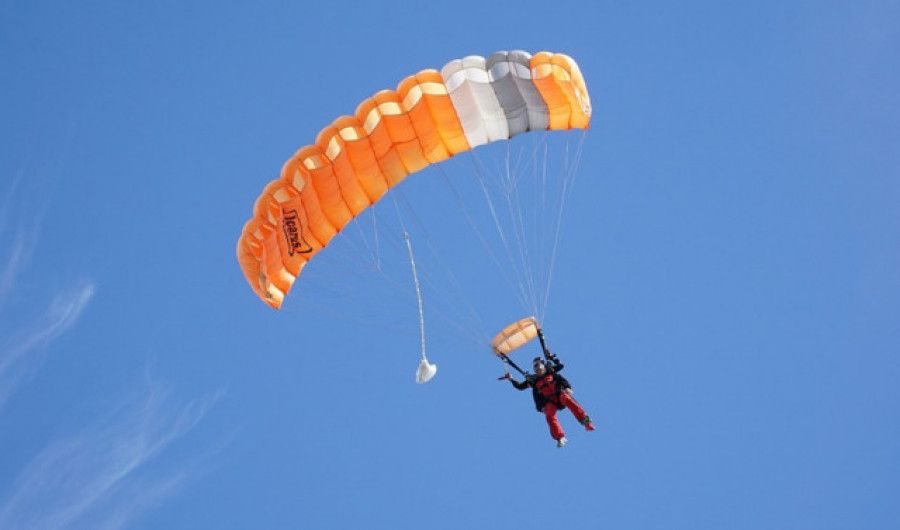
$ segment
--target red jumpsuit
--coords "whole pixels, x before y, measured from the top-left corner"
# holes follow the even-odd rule
[[[523,383],[511,379],[511,383],[520,391],[530,387],[533,391],[536,407],[539,411],[544,413],[552,438],[558,440],[564,436],[564,432],[556,416],[557,411],[564,408],[569,408],[580,423],[585,424],[588,430],[593,430],[593,426],[587,422],[588,416],[576,401],[569,395],[571,391],[567,386],[563,387],[560,383],[566,381],[555,373],[562,368],[562,364],[557,361],[555,366],[544,375],[540,377],[528,375]]]
[[[587,415],[577,402],[569,396],[570,389],[558,389],[557,384],[554,380],[554,374],[551,373],[546,375],[534,382],[534,387],[546,400],[543,410],[547,422],[553,439],[558,440],[564,436],[564,432],[556,416],[557,411],[563,408],[568,408],[579,422],[583,423]]]

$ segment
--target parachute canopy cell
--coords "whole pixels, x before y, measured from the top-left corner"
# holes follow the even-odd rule
[[[506,355],[524,345],[533,339],[538,336],[538,324],[535,317],[531,316],[520,320],[511,324],[502,330],[491,342],[491,346],[496,355]]]
[[[305,265],[353,219],[411,173],[488,142],[505,140],[525,131],[588,128],[591,114],[590,99],[581,73],[575,61],[562,53],[497,52],[489,57],[471,56],[448,62],[441,70],[424,70],[401,81],[396,90],[382,90],[360,104],[353,115],[342,116],[320,131],[313,143],[301,148],[284,165],[279,178],[268,184],[254,204],[253,216],[245,225],[237,245],[237,257],[247,281],[259,297],[277,310]]]

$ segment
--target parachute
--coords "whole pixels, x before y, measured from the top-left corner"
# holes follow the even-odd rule
[[[491,347],[494,353],[505,363],[524,375],[526,374],[508,355],[537,337],[540,341],[540,345],[546,358],[550,358],[551,354],[547,348],[542,330],[535,316],[529,316],[509,325],[496,335],[491,342]],[[509,374],[508,369],[506,375],[500,379],[508,378]]]
[[[257,296],[277,310],[306,264],[332,240],[349,222],[380,199],[408,175],[457,154],[491,142],[505,140],[525,132],[543,130],[588,129],[591,113],[590,99],[582,75],[575,61],[566,55],[543,52],[532,55],[523,51],[500,51],[486,59],[477,55],[451,61],[440,70],[425,69],[401,81],[396,90],[384,90],[361,102],[352,116],[342,116],[319,132],[314,143],[301,148],[283,166],[280,177],[267,185],[254,204],[253,216],[244,226],[237,245],[237,256],[244,275]]]
[[[512,323],[497,334],[491,342],[491,347],[495,354],[502,357],[521,347],[539,335],[540,330],[536,318],[531,316]]]

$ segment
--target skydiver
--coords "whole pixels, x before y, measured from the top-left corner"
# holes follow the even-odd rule
[[[537,411],[544,413],[551,435],[557,442],[557,447],[561,448],[566,444],[567,440],[556,416],[557,411],[568,407],[578,421],[589,431],[593,431],[594,427],[591,419],[580,406],[571,396],[572,392],[570,384],[563,376],[558,373],[564,366],[559,360],[557,356],[545,350],[548,359],[546,363],[539,357],[535,357],[533,361],[534,375],[525,373],[525,381],[520,382],[516,380],[508,373],[502,378],[508,379],[516,389],[521,390],[532,388],[533,397]]]

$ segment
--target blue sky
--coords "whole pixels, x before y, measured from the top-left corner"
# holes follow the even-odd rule
[[[775,528],[894,528],[900,516],[896,500],[900,467],[900,276],[900,110],[900,3],[885,1],[833,2],[678,3],[575,2],[334,4],[193,2],[59,2],[5,2],[0,30],[0,527],[7,528]],[[479,341],[525,311],[503,284],[440,182],[452,179],[477,218],[486,214],[464,159],[411,177],[388,199],[415,212],[393,216],[388,205],[380,216],[387,276],[357,267],[346,280],[338,256],[324,256],[279,313],[257,300],[241,275],[233,250],[256,196],[291,154],[337,116],[351,112],[361,100],[423,68],[438,68],[451,59],[506,49],[565,52],[579,61],[595,110],[584,143],[575,190],[566,206],[544,326],[580,401],[597,422],[597,431],[585,434],[566,411],[560,416],[571,443],[558,451],[527,396],[496,380],[504,368]],[[408,264],[395,244],[406,215],[424,284],[428,357],[440,370],[427,386],[412,383],[420,353],[417,316]],[[454,336],[442,322],[464,306],[481,334]]]

